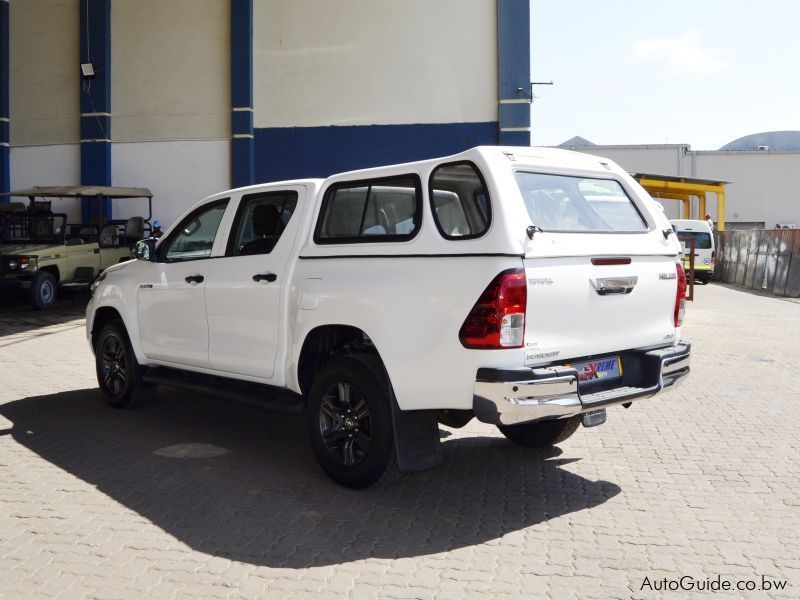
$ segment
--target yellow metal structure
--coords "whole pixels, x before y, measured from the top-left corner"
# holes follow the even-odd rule
[[[717,216],[716,227],[717,231],[725,231],[725,185],[731,182],[683,177],[664,176],[651,174],[634,173],[633,176],[648,193],[655,198],[673,199],[683,203],[682,218],[690,219],[694,218],[702,220],[706,215],[707,194],[711,193],[716,195],[717,203]],[[691,200],[693,196],[698,198],[698,215],[693,216],[691,209]]]

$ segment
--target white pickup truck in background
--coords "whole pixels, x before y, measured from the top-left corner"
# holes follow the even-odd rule
[[[685,275],[677,260],[682,250],[666,217],[644,190],[613,162],[597,157],[552,149],[479,147],[451,157],[363,170],[329,177],[258,185],[217,194],[192,207],[161,239],[140,241],[135,260],[108,268],[95,283],[87,312],[87,337],[95,354],[99,387],[110,405],[126,408],[164,384],[256,404],[281,412],[306,415],[312,448],[322,468],[335,482],[352,487],[366,487],[397,472],[421,471],[440,463],[439,423],[458,428],[474,418],[496,425],[511,442],[538,447],[562,442],[582,424],[590,426],[605,422],[605,408],[652,396],[689,373],[690,343],[679,339],[684,310]]]

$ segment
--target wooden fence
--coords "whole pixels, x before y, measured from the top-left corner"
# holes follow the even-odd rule
[[[800,229],[790,230],[778,230],[725,231],[717,233],[717,252],[715,274],[715,279],[747,288],[771,293],[779,296],[800,297]]]

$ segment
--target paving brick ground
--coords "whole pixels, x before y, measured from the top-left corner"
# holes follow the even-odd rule
[[[800,437],[798,433],[800,326],[800,304],[712,285],[698,288],[684,334],[696,343],[690,382],[658,398],[610,411],[607,425],[579,432],[557,450],[538,452],[510,445],[490,426],[474,423],[445,437],[445,463],[434,471],[407,478],[386,489],[353,492],[334,486],[318,469],[303,434],[303,421],[162,389],[155,402],[131,412],[106,408],[96,391],[91,356],[84,340],[81,310],[67,306],[47,315],[6,307],[0,314],[0,597],[7,598],[415,598],[523,597],[528,598],[655,598],[662,595],[641,584],[688,576],[732,581],[788,581],[783,592],[746,592],[746,597],[800,597]],[[207,458],[178,458],[168,447],[182,443],[209,444],[220,450]],[[684,592],[667,592],[664,597],[686,597]]]

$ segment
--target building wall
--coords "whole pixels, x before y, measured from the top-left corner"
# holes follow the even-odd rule
[[[254,7],[254,90],[256,127],[310,127],[326,125],[356,125],[497,121],[497,93],[493,83],[497,78],[496,3],[484,0],[442,0],[432,3],[427,0],[339,0],[330,3],[317,0],[256,0]]]
[[[72,0],[38,0],[34,2],[9,2],[9,82],[9,136],[10,150],[9,155],[10,189],[41,185],[75,185],[80,183],[80,118],[78,78],[79,53],[78,48],[78,10]],[[61,202],[54,199],[53,210],[67,213],[70,220],[80,220],[80,205],[76,202]]]
[[[80,113],[78,92],[79,54],[79,31],[77,3],[73,0],[51,0],[21,1],[9,2],[10,22],[10,146],[49,145],[76,143],[80,141]]]
[[[111,14],[111,57],[112,141],[149,141],[229,138],[230,133],[230,109],[229,2],[222,0],[138,0],[113,2]]]
[[[112,144],[112,186],[148,187],[153,193],[153,218],[160,220],[165,227],[172,223],[187,209],[207,196],[230,187],[227,168],[230,148],[229,139],[204,141],[171,141]],[[123,219],[142,214],[146,207],[142,200],[113,200],[113,214],[115,219]]]
[[[80,148],[78,143],[46,146],[19,146],[11,148],[10,158],[12,190],[35,186],[62,185],[80,185]],[[66,213],[70,223],[76,223],[80,221],[81,215],[81,207],[79,202],[75,200],[68,200],[52,199],[52,211]]]
[[[154,194],[154,217],[167,226],[190,206],[206,196],[229,187],[230,159],[230,3],[226,0],[138,0],[112,2],[111,25],[112,185],[148,187]],[[139,214],[143,206],[139,201],[114,200],[113,218],[122,219]]]
[[[497,3],[484,0],[439,0],[436,4],[422,0],[340,0],[332,3],[313,0],[254,0],[254,114],[257,180],[269,180],[278,177],[325,176],[336,171],[449,154],[477,144],[497,143]]]
[[[773,228],[776,223],[793,223],[800,227],[800,159],[800,153],[754,152],[697,152],[697,176],[703,178],[712,177],[732,182],[726,188],[726,219],[732,222],[764,222],[767,228]]]

